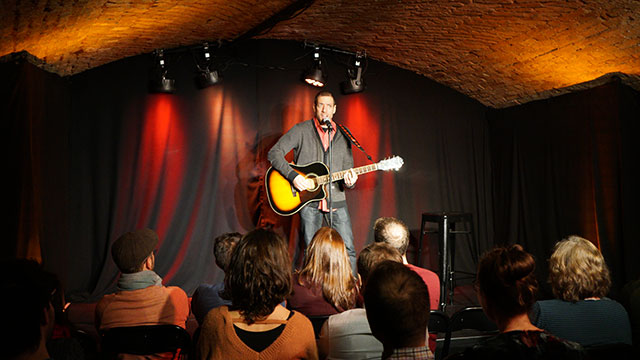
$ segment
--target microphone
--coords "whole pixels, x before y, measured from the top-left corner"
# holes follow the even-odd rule
[[[329,118],[324,118],[322,121],[322,125],[326,126],[329,131],[332,129],[331,124],[331,122]]]

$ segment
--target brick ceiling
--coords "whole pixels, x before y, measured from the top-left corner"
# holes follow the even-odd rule
[[[173,48],[220,40],[227,41],[256,35],[251,30],[287,9],[310,3],[294,17],[279,22],[258,38],[306,41],[348,51],[366,51],[367,56],[423,75],[469,96],[488,106],[499,108],[559,94],[604,81],[614,73],[633,87],[640,87],[640,0],[576,0],[442,0],[420,1],[396,0],[328,0],[306,1],[276,0],[155,0],[54,0],[1,0],[0,5],[0,56],[24,50],[44,61],[44,68],[62,75],[70,75],[123,58],[153,51],[158,48]]]

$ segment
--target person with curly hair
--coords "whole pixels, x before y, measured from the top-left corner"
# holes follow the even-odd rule
[[[603,256],[596,246],[586,239],[573,235],[557,243],[549,261],[549,279],[555,299],[539,301],[534,306],[530,315],[534,324],[559,336],[586,346],[592,346],[610,344],[632,344],[629,316],[621,304],[606,297],[609,291],[611,283],[609,271]]]
[[[480,260],[478,267],[476,283],[479,299],[483,309],[488,318],[495,322],[501,333],[481,341],[471,347],[466,349],[463,358],[468,359],[582,359],[584,355],[583,349],[579,344],[559,338],[533,325],[527,315],[536,298],[537,284],[534,273],[535,267],[535,261],[532,255],[527,252],[518,244],[507,247],[495,248],[484,255]]]
[[[234,249],[225,276],[225,287],[222,296],[231,300],[232,305],[228,306],[224,305],[210,310],[204,319],[196,348],[196,359],[318,359],[313,327],[309,319],[297,311],[291,311],[279,304],[291,293],[291,264],[285,241],[273,231],[264,229],[256,229],[243,236]]]
[[[344,242],[340,234],[334,229],[327,227],[321,227],[315,234],[310,243],[306,253],[302,269],[293,275],[293,292],[287,299],[289,309],[297,310],[308,316],[319,316],[336,314],[355,307],[358,294],[358,288],[356,279],[352,274],[350,262]]]

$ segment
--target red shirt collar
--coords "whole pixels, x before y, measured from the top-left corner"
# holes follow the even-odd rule
[[[315,117],[314,118],[314,125],[321,135],[324,133],[325,133],[325,128],[322,127],[319,120]],[[331,133],[332,137],[336,130],[336,123],[332,120],[330,120],[332,131],[331,130],[332,135]]]

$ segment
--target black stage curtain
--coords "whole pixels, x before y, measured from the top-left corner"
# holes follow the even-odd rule
[[[493,194],[496,243],[520,243],[536,257],[540,279],[547,279],[548,259],[556,242],[569,235],[575,234],[589,239],[600,248],[612,272],[613,286],[611,295],[615,298],[620,286],[639,275],[640,269],[636,256],[640,251],[638,241],[640,230],[635,224],[638,217],[638,162],[634,155],[638,150],[638,120],[640,116],[640,98],[636,91],[616,81],[595,88],[501,110],[488,111],[493,173]],[[548,284],[543,280],[543,297],[552,297]]]
[[[3,86],[0,86],[0,108],[2,115],[3,140],[2,145],[3,162],[5,166],[3,194],[3,229],[5,233],[5,239],[2,243],[1,255],[25,257],[42,260],[41,247],[50,239],[65,238],[68,234],[66,201],[68,194],[68,180],[66,171],[68,167],[67,122],[70,106],[70,94],[68,82],[58,76],[40,69],[27,61],[31,57],[27,54],[21,53],[5,57],[5,62],[0,63],[0,76],[3,80]],[[52,261],[51,267],[59,269]]]
[[[147,55],[128,58],[62,79],[26,63],[19,66],[5,63],[2,67],[21,74],[37,73],[44,85],[19,77],[8,85],[10,94],[20,90],[17,101],[11,101],[10,121],[21,129],[9,131],[7,137],[19,135],[9,147],[23,154],[11,165],[13,186],[7,193],[19,188],[14,211],[23,196],[31,196],[42,210],[36,221],[41,253],[45,266],[59,274],[72,301],[94,301],[115,288],[118,272],[110,257],[110,245],[121,233],[142,227],[154,228],[161,237],[156,269],[167,285],[179,285],[190,295],[199,283],[220,281],[223,275],[213,262],[212,238],[226,231],[246,232],[257,226],[270,225],[289,238],[292,257],[297,254],[297,217],[277,217],[264,201],[263,176],[268,166],[265,154],[278,137],[296,123],[310,117],[315,90],[300,82],[300,73],[310,64],[311,50],[296,42],[262,40],[248,42],[216,54],[224,56],[223,83],[200,91],[194,85],[195,70],[191,53],[167,54],[168,76],[176,80],[177,92],[172,95],[147,93],[147,80],[152,58]],[[486,108],[479,103],[419,75],[370,60],[365,73],[366,92],[340,96],[338,83],[346,78],[345,60],[328,53],[325,62],[329,75],[328,89],[336,94],[338,109],[335,119],[348,127],[375,161],[394,154],[404,157],[405,165],[399,172],[364,174],[347,197],[353,223],[357,251],[372,241],[371,226],[378,216],[397,216],[408,224],[416,241],[423,211],[465,211],[474,214],[476,234],[484,250],[492,240],[492,226],[490,164]],[[469,270],[475,266],[465,243],[457,252],[459,267]],[[422,261],[423,265],[436,269],[435,241],[431,241]],[[17,227],[31,219],[33,210],[8,221]],[[366,156],[354,148],[355,166],[367,165]],[[16,232],[17,244],[24,244],[30,237]],[[19,109],[30,109],[37,122],[29,121],[30,116]],[[23,169],[27,165],[39,171],[41,176]],[[51,95],[41,95],[42,87],[53,90]],[[43,157],[34,163],[28,159],[39,154]],[[27,181],[34,182],[26,189],[20,185]]]

